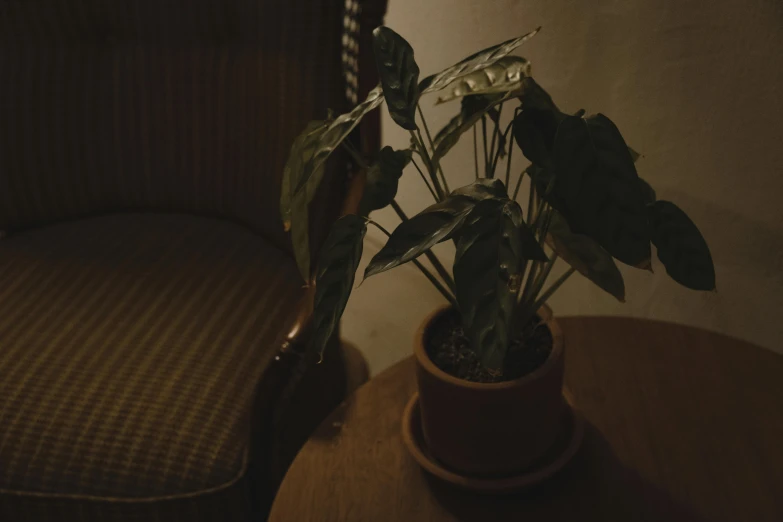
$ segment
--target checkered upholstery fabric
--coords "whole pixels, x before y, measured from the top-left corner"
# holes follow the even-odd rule
[[[267,406],[283,411],[292,382],[277,386],[289,373],[266,371],[303,291],[278,214],[280,180],[291,142],[308,120],[345,111],[378,83],[370,46],[372,29],[381,23],[387,0],[0,0],[0,522],[249,521],[248,497],[258,498],[254,475],[270,497],[276,484],[268,475],[270,463],[254,458],[249,429],[270,430],[253,412],[254,391],[272,380]],[[311,208],[311,252],[315,252],[344,203],[347,156],[337,152]],[[379,112],[367,116],[353,140],[369,156],[379,149]]]
[[[208,218],[159,214],[120,214],[54,225],[0,239],[0,407],[0,521],[23,522],[29,510],[31,520],[78,520],[84,511],[84,520],[134,520],[157,516],[154,520],[244,520],[241,510],[245,504],[245,477],[251,445],[250,435],[256,388],[295,318],[293,314],[304,292],[293,261],[256,235],[236,225]],[[73,518],[56,518],[62,508]]]

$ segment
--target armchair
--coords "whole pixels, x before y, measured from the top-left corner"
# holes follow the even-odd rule
[[[386,0],[134,0],[120,1],[2,0],[0,4],[0,521],[242,521],[263,519],[280,477],[308,432],[338,403],[345,384],[337,341],[323,366],[310,367],[302,363],[307,339],[310,292],[304,287],[279,218],[278,199],[282,170],[293,138],[309,119],[326,117],[327,107],[341,113],[377,83],[369,42],[372,29],[381,23]],[[322,189],[311,206],[312,251],[316,252],[330,225],[361,189],[361,175],[347,185],[345,170],[357,172],[346,155],[332,160]],[[366,119],[354,138],[368,154],[379,146],[379,120]],[[326,384],[317,390],[307,382]]]

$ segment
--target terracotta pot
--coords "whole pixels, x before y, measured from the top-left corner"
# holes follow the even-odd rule
[[[566,405],[562,395],[564,364],[564,348],[563,335],[547,306],[538,312],[552,334],[553,347],[547,360],[534,372],[515,380],[496,383],[476,383],[454,377],[437,368],[426,353],[425,346],[433,324],[442,315],[451,312],[451,308],[446,307],[436,311],[427,318],[418,331],[414,344],[422,426],[426,443],[431,454],[449,468],[462,473],[478,476],[495,476],[510,475],[528,468],[551,447],[556,440]]]

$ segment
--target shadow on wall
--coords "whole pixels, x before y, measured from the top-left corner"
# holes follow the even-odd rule
[[[754,219],[752,215],[742,214],[730,208],[719,206],[708,200],[697,198],[685,192],[674,189],[663,191],[658,195],[659,199],[670,199],[685,209],[697,224],[708,242],[717,270],[746,265],[750,259],[757,277],[766,277],[781,278],[783,271],[783,222],[778,230],[769,223]],[[719,292],[731,285],[731,281],[718,281],[717,285]],[[746,208],[752,212],[752,204],[738,204],[738,208]]]
[[[772,222],[764,222],[753,217],[753,205],[740,202],[734,208],[748,209],[746,213],[720,206],[712,202],[678,190],[666,190],[658,194],[661,199],[670,198],[686,209],[702,231],[710,246],[717,273],[717,294],[705,296],[704,301],[716,307],[716,318],[721,318],[724,323],[716,325],[719,331],[746,339],[776,351],[783,352],[783,326],[778,318],[783,305],[783,222],[777,229]]]
[[[717,292],[695,292],[681,286],[666,275],[665,269],[653,253],[655,275],[621,265],[627,289],[627,303],[619,303],[584,278],[574,277],[552,298],[551,305],[558,315],[615,315],[656,319],[703,328],[747,341],[783,354],[783,323],[778,319],[783,306],[783,223],[776,229],[775,222],[756,219],[751,205],[738,202],[730,207],[721,206],[708,198],[690,194],[679,189],[658,186],[658,199],[673,201],[685,210],[701,230],[709,245],[716,268]]]

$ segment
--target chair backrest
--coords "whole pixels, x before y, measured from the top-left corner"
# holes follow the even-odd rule
[[[374,82],[374,65],[356,60],[356,42],[367,50],[371,28],[381,23],[386,0],[1,0],[0,5],[0,229],[13,230],[81,216],[120,211],[156,210],[215,215],[245,223],[277,244],[287,245],[278,214],[281,173],[292,141],[308,120],[325,117],[329,108],[341,113]],[[318,209],[334,213],[341,204],[340,187],[328,183]],[[364,127],[377,135],[377,118]]]

